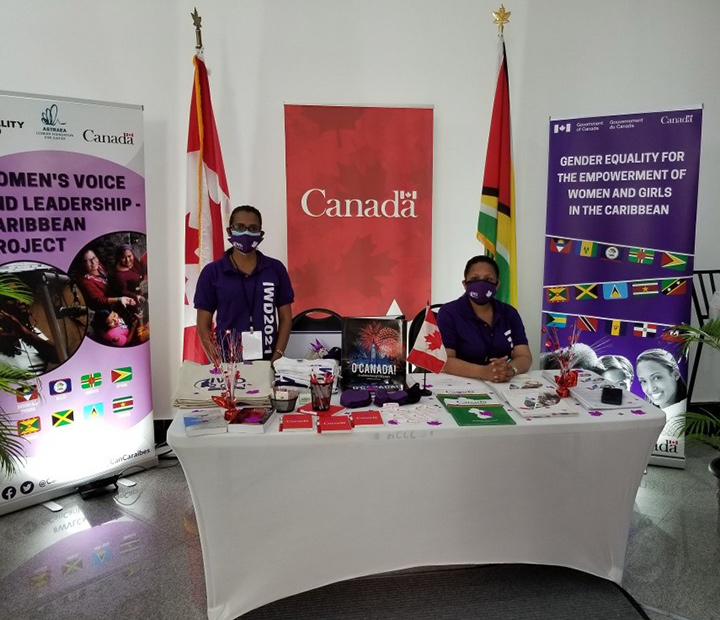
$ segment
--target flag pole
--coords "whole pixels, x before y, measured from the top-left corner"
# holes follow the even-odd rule
[[[194,11],[191,15],[195,28],[196,40],[196,44],[195,49],[200,51],[203,47],[202,40],[201,26],[202,27],[201,23],[202,19],[199,15],[197,11],[196,7],[194,7]]]
[[[509,23],[511,12],[507,11],[502,3],[497,11],[493,11],[494,23],[498,25],[498,36],[503,38],[505,24]]]

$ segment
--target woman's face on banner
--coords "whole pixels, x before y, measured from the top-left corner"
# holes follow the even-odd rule
[[[134,263],[134,256],[132,251],[126,248],[123,252],[120,258],[120,265],[128,269],[132,267]]]
[[[631,387],[631,381],[621,369],[617,368],[611,368],[603,371],[603,378],[613,383],[621,385],[625,389],[629,391]]]
[[[676,402],[677,382],[678,376],[676,372],[670,370],[665,366],[655,361],[649,360],[645,360],[638,363],[636,371],[637,377],[644,392],[653,404],[660,408],[664,408]]]

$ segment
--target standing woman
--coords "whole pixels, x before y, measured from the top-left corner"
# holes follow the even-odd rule
[[[233,329],[237,335],[242,334],[243,359],[264,359],[274,361],[282,357],[289,338],[292,316],[291,304],[294,300],[294,292],[285,266],[278,260],[263,254],[256,249],[264,237],[261,214],[255,207],[244,205],[233,209],[227,231],[232,248],[219,259],[205,266],[201,272],[197,283],[194,302],[197,313],[196,321],[198,334],[206,354],[211,357],[213,316],[217,338]]]
[[[488,256],[476,256],[468,261],[465,267],[463,285],[466,293],[456,300],[443,305],[438,314],[437,321],[448,356],[443,372],[450,374],[494,382],[507,382],[517,374],[528,371],[532,363],[532,357],[522,321],[516,309],[510,305],[493,299],[500,285],[498,264]]]
[[[123,244],[116,249],[116,257],[115,271],[111,277],[110,286],[111,290],[119,295],[129,297],[139,303],[143,303],[145,300],[140,291],[140,283],[146,278],[146,270],[144,266],[136,257],[130,244]]]

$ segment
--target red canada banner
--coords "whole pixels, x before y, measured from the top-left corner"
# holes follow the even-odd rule
[[[344,316],[383,315],[397,312],[393,301],[408,319],[424,308],[430,297],[431,288],[433,113],[432,108],[400,108],[286,105],[285,110],[288,241],[288,266],[296,297],[293,309],[295,313],[314,307],[329,308]]]

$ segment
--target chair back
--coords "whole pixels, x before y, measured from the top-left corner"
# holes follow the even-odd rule
[[[310,308],[299,313],[293,317],[291,324],[291,333],[284,355],[289,358],[300,359],[306,358],[313,351],[313,347],[318,341],[327,349],[341,346],[342,322],[342,317],[334,311],[326,308]]]

